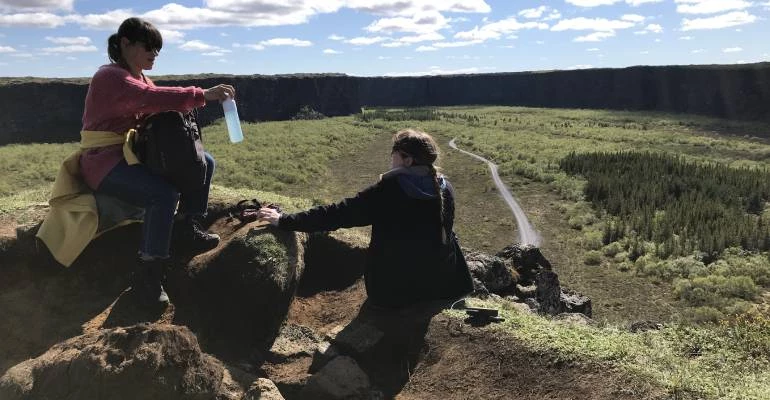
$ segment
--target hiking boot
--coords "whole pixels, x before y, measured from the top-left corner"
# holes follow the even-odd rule
[[[155,260],[139,260],[138,266],[131,279],[131,291],[138,300],[145,304],[149,305],[164,304],[169,303],[169,298],[162,285],[164,260],[157,259]]]
[[[214,248],[220,243],[220,236],[216,234],[208,233],[201,225],[198,218],[187,217],[175,224],[173,228],[173,235],[177,243],[185,248],[198,252],[204,252]]]

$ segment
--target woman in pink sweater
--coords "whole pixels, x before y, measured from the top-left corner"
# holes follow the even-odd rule
[[[190,242],[197,251],[204,251],[215,247],[219,241],[219,236],[205,232],[200,225],[200,218],[206,213],[211,179],[215,163],[210,154],[205,153],[208,165],[205,185],[192,192],[179,193],[176,188],[140,164],[128,165],[123,155],[122,144],[86,150],[80,158],[81,173],[86,184],[95,192],[115,197],[145,210],[139,254],[139,266],[132,280],[132,291],[143,301],[165,303],[169,301],[161,283],[164,260],[168,260],[173,228],[175,237]],[[108,54],[112,63],[100,67],[91,80],[87,94],[82,122],[84,131],[106,131],[121,135],[139,126],[149,114],[171,110],[185,112],[204,105],[208,101],[220,101],[235,94],[233,86],[223,84],[207,89],[195,87],[159,87],[143,74],[142,70],[151,70],[162,46],[162,36],[153,25],[139,18],[129,18],[121,24],[117,33],[111,35],[108,41]],[[174,224],[177,202],[180,206],[177,215],[178,223]]]

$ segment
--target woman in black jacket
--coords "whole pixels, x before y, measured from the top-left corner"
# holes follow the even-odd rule
[[[392,150],[392,169],[381,176],[380,181],[358,193],[355,197],[347,198],[336,204],[321,206],[296,214],[281,214],[271,208],[261,208],[256,216],[286,230],[310,232],[335,230],[339,228],[372,225],[372,231],[364,276],[369,301],[373,306],[398,308],[424,301],[460,298],[473,290],[472,282],[468,269],[452,228],[454,220],[454,191],[447,178],[438,173],[434,165],[439,153],[438,146],[431,136],[421,131],[406,129],[394,134]]]

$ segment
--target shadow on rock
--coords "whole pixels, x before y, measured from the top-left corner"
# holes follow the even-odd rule
[[[313,374],[301,390],[292,397],[288,392],[286,398],[313,399],[356,398],[391,398],[400,392],[414,371],[421,356],[425,351],[425,336],[431,319],[448,305],[448,301],[441,301],[421,304],[401,310],[383,310],[364,303],[355,319],[345,326],[334,330],[327,335],[328,345],[318,347],[325,348],[324,352],[319,351],[314,355],[310,370]]]

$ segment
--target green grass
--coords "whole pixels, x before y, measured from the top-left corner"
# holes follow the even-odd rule
[[[768,167],[770,148],[766,137],[767,125],[682,115],[591,110],[564,110],[511,107],[454,107],[437,109],[441,120],[363,121],[350,116],[313,121],[291,121],[243,124],[245,140],[237,144],[229,144],[223,120],[203,128],[205,146],[218,160],[213,197],[220,191],[232,191],[232,198],[258,198],[267,200],[273,195],[288,196],[278,203],[292,204],[292,198],[308,198],[296,210],[313,203],[336,201],[373,183],[388,166],[391,133],[408,126],[431,132],[439,141],[443,151],[442,166],[457,190],[456,229],[464,246],[494,252],[515,241],[516,224],[489,179],[487,168],[469,157],[449,150],[445,143],[456,136],[461,147],[474,151],[498,163],[503,180],[513,191],[544,240],[540,248],[556,268],[565,284],[592,297],[599,320],[624,321],[630,318],[664,320],[676,319],[687,314],[686,303],[675,298],[674,280],[656,278],[657,271],[664,273],[677,265],[660,264],[665,261],[645,258],[651,264],[638,268],[629,259],[630,248],[604,252],[601,239],[606,217],[582,199],[583,179],[566,175],[559,168],[559,159],[572,152],[643,150],[673,154],[694,161],[718,162],[731,166]],[[0,169],[13,172],[0,176],[0,213],[17,215],[26,205],[44,203],[61,159],[77,148],[77,144],[12,145],[0,147]],[[642,247],[655,249],[650,242]],[[689,289],[681,287],[682,296]]]
[[[503,332],[535,353],[548,355],[564,362],[586,362],[617,367],[658,387],[663,387],[674,399],[699,399],[742,400],[770,398],[770,338],[766,330],[770,327],[770,320],[760,316],[753,319],[745,318],[718,325],[698,327],[676,324],[664,326],[661,330],[633,333],[615,325],[582,325],[554,320],[519,311],[506,301],[486,301],[474,300],[477,306],[498,308],[505,321],[491,326]],[[456,316],[461,317],[460,312],[452,311]]]
[[[657,260],[651,255],[639,258],[645,265],[629,262],[629,249],[617,242],[604,247],[601,240],[604,215],[582,199],[583,180],[561,173],[557,162],[569,152],[644,150],[678,155],[693,161],[719,162],[730,166],[767,167],[770,159],[767,125],[670,114],[501,107],[455,107],[438,109],[447,115],[436,121],[358,121],[351,117],[332,118],[318,121],[294,121],[244,124],[245,142],[230,144],[222,121],[204,128],[204,142],[218,162],[211,200],[231,202],[248,197],[281,204],[287,211],[298,211],[320,201],[337,201],[376,181],[377,175],[387,169],[391,133],[408,126],[434,133],[443,150],[442,165],[457,191],[456,227],[463,246],[493,252],[512,242],[516,224],[495,191],[486,167],[469,157],[449,150],[446,142],[457,136],[460,147],[472,150],[500,164],[500,173],[544,239],[541,249],[554,266],[563,285],[587,294],[592,300],[597,326],[576,326],[516,311],[506,302],[480,303],[499,308],[506,322],[493,325],[535,352],[569,362],[591,362],[620,368],[656,387],[662,387],[676,399],[770,399],[770,322],[756,310],[763,309],[770,277],[770,265],[765,254],[750,254],[734,248],[712,266],[712,276],[751,276],[765,294],[740,304],[750,311],[740,316],[726,317],[704,293],[728,287],[712,279],[694,281],[688,286],[675,278],[699,274],[704,268],[693,259]],[[77,148],[77,144],[8,145],[0,147],[0,168],[8,173],[0,174],[0,214],[12,215],[17,221],[33,217],[45,202],[60,161]],[[631,334],[624,329],[628,322],[647,319],[668,323],[659,331]],[[741,296],[753,295],[754,287],[735,284]],[[690,325],[689,321],[707,321],[718,319],[718,324]],[[708,306],[689,307],[688,301]],[[675,298],[676,288],[686,301]]]

